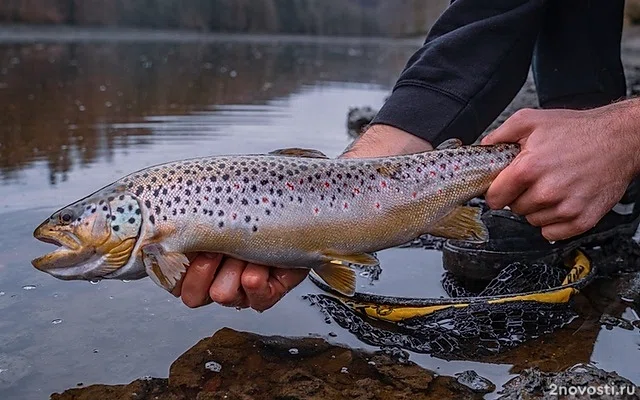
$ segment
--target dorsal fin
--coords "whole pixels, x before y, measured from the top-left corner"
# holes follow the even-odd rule
[[[437,146],[435,150],[440,150],[457,148],[461,146],[463,144],[461,140],[457,138],[452,138],[446,140],[439,145]]]
[[[325,158],[325,159],[329,158],[323,153],[318,150],[313,149],[293,148],[285,148],[279,149],[267,153],[271,155],[286,156],[296,157],[319,158]]]

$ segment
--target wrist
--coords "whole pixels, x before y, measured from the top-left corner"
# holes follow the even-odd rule
[[[616,110],[612,113],[614,120],[611,122],[612,132],[618,131],[619,138],[611,137],[611,140],[618,141],[622,148],[623,154],[626,153],[627,157],[631,164],[631,178],[640,174],[640,99],[631,99],[610,105],[609,107],[616,107]]]
[[[389,156],[414,153],[432,150],[433,148],[430,143],[418,137],[398,128],[388,125],[377,124],[369,126],[365,132],[349,146],[340,157],[372,157]]]

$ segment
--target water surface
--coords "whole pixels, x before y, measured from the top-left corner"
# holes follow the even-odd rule
[[[320,335],[340,344],[373,349],[335,324],[327,324],[321,314],[300,297],[317,289],[307,280],[268,312],[240,311],[213,305],[192,311],[147,279],[133,282],[103,281],[97,284],[59,281],[32,268],[29,260],[51,250],[50,246],[36,241],[30,236],[35,226],[55,210],[132,171],[174,159],[219,154],[261,153],[284,147],[311,147],[335,157],[351,142],[344,123],[350,106],[368,105],[379,107],[415,46],[408,41],[341,41],[267,40],[221,39],[203,42],[121,41],[31,41],[0,44],[0,287],[0,399],[41,399],[81,383],[125,383],[144,375],[166,377],[170,363],[200,339],[225,326],[263,334],[295,336]],[[379,253],[384,270],[379,283],[372,287],[364,277],[359,280],[360,289],[407,296],[443,296],[439,281],[442,271],[439,252],[416,249],[391,249]],[[636,360],[640,343],[637,332],[597,329],[597,341],[587,358],[640,383]],[[516,354],[498,362],[446,361],[414,353],[411,358],[425,367],[448,375],[471,368],[500,386],[520,365],[531,365],[536,358]],[[630,307],[624,314],[630,319],[638,319]]]

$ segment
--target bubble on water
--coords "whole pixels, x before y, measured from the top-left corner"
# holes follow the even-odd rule
[[[112,107],[112,102],[108,101],[106,101],[105,104],[106,107],[108,108]]]
[[[368,364],[374,366],[377,364],[373,361],[368,361]]]
[[[336,337],[338,336],[337,333],[336,333],[332,331],[327,334],[331,337]]]
[[[237,77],[237,72],[235,70],[231,70],[233,71],[230,71],[229,75],[232,79],[233,78]]]
[[[111,300],[114,299],[114,296],[109,296],[110,301]]]
[[[93,279],[95,280],[90,280],[90,283],[93,285],[95,285],[99,283],[101,281],[99,280]]]
[[[0,296],[4,296],[5,294],[5,292],[4,291],[0,291]]]
[[[240,311],[243,309],[241,307],[237,306],[235,308],[236,311]]]
[[[8,371],[8,369],[4,369],[0,368],[0,373],[2,373]]]
[[[300,351],[296,348],[291,348],[287,351],[292,355],[297,355],[299,352]]]
[[[123,279],[122,281],[123,283],[127,283],[131,281],[129,280]]]
[[[340,371],[342,373],[348,374],[349,372],[347,367],[342,367]]]
[[[91,351],[95,354],[99,353],[99,350],[97,349],[93,349],[93,351]]]
[[[54,325],[57,325],[63,322],[63,320],[61,319],[55,319],[50,322]]]
[[[21,288],[24,290],[32,290],[36,289],[36,286],[34,285],[25,285]]]
[[[214,361],[210,361],[206,363],[205,364],[205,368],[210,371],[215,372],[220,372],[222,368],[222,365]]]
[[[104,85],[100,85],[99,89],[103,92],[106,91],[106,86]]]
[[[368,271],[363,271],[359,273],[359,276],[365,278],[367,278],[371,276],[370,272]]]
[[[83,105],[79,105],[81,106],[78,106],[78,110],[81,111],[85,111],[86,109],[87,108]]]

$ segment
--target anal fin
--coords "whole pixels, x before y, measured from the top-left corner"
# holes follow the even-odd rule
[[[160,244],[150,244],[142,247],[143,259],[147,273],[154,282],[168,291],[172,290],[185,272],[189,262],[188,258],[184,254],[177,252],[166,252]]]
[[[477,207],[463,206],[458,206],[445,216],[434,223],[427,233],[437,236],[451,239],[464,240],[478,242],[486,242],[489,237],[488,231],[481,219],[481,215],[482,209]]]
[[[345,296],[351,296],[355,293],[356,277],[355,273],[353,269],[345,265],[328,262],[314,269],[317,275],[321,277],[328,285]]]

